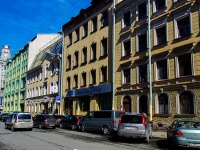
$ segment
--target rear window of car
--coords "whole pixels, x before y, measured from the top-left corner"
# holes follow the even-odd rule
[[[141,124],[142,122],[142,117],[141,116],[133,115],[126,115],[122,116],[122,118],[121,123],[130,123]]]
[[[18,119],[31,119],[31,115],[29,114],[19,114],[18,117]]]
[[[115,118],[119,118],[121,115],[125,113],[125,112],[120,111],[116,111],[115,114]]]

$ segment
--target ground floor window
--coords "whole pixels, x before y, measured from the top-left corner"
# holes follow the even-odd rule
[[[160,94],[158,98],[158,103],[159,107],[158,105],[159,109],[159,114],[168,114],[169,110],[168,112],[169,108],[168,110],[168,96],[164,93],[162,94]]]
[[[81,97],[80,102],[80,110],[83,111],[90,111],[90,97],[88,96],[83,96],[85,97]]]
[[[140,97],[139,100],[139,113],[144,113],[148,114],[148,104],[147,99],[148,101],[147,96],[144,95]]]
[[[179,97],[179,101],[180,107],[179,105],[180,109],[180,114],[194,114],[194,101],[192,93],[191,93],[187,91],[186,91],[182,93],[181,93]]]
[[[112,110],[112,95],[110,94],[100,94],[99,97],[99,109],[102,110]]]

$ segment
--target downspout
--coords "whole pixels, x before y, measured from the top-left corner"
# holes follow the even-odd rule
[[[115,4],[115,0],[113,0],[113,9],[112,16],[113,14],[112,21],[112,110],[114,110],[114,106],[115,94],[115,10],[116,12]]]
[[[148,51],[148,62],[149,60],[148,65],[148,69],[149,73],[148,71],[149,79],[149,107],[150,121],[152,121],[152,77],[151,73],[152,75],[151,70],[151,49],[150,34],[150,0],[148,0],[147,7],[148,15],[147,13],[148,17],[148,47],[147,45]]]
[[[60,57],[62,58],[58,60],[60,60],[60,70],[59,77],[60,91],[59,89],[60,93],[59,96],[60,94],[60,114],[63,114],[63,107],[62,103],[64,102],[62,94],[62,88],[63,90],[62,85],[62,79],[63,75],[62,77],[63,70],[62,72],[63,68],[63,63],[64,59],[63,55],[64,51],[64,33],[62,29],[62,25],[61,27],[62,37],[62,50],[60,55],[59,53],[59,59]]]

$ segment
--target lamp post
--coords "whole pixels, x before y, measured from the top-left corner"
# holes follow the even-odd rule
[[[152,83],[151,68],[151,49],[150,34],[150,0],[147,0],[147,11],[148,15],[147,13],[148,19],[147,18],[148,22],[148,41],[147,39],[148,43],[148,47],[147,45],[148,51],[148,67],[149,83],[149,109],[150,117],[150,121],[152,121]]]

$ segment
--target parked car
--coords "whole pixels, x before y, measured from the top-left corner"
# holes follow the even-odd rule
[[[171,148],[174,149],[178,147],[187,147],[196,148],[200,148],[200,120],[175,120],[171,125],[166,127],[167,129],[167,139],[169,143]]]
[[[56,127],[56,120],[52,115],[44,114],[38,114],[34,116],[33,121],[33,126],[36,127],[40,128],[41,129],[45,127],[48,128],[48,127],[52,127],[54,130]]]
[[[74,131],[74,129],[78,129],[82,116],[76,115],[69,115],[63,120],[61,120],[60,124],[60,128],[72,128]]]
[[[13,131],[17,129],[27,129],[31,131],[32,131],[33,126],[32,115],[29,113],[13,113],[11,114],[10,114],[8,119],[5,122],[5,129],[11,128],[10,129]]]
[[[120,115],[125,113],[124,111],[112,110],[101,110],[99,111],[91,111],[86,114],[81,120],[80,127],[81,131],[90,130],[99,131],[103,131],[103,134],[110,134],[111,131],[117,131],[118,127],[118,124]]]
[[[53,115],[53,116],[56,120],[56,126],[60,126],[60,122],[66,118],[66,116],[62,115]]]
[[[0,115],[0,120],[4,122],[7,120],[10,114],[11,113],[3,113],[1,114]]]
[[[151,123],[148,118],[148,116],[144,113],[126,113],[121,115],[119,120],[118,135],[122,137],[137,138],[142,138],[148,141],[149,143],[149,138],[153,137],[152,136],[152,128]]]

